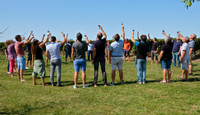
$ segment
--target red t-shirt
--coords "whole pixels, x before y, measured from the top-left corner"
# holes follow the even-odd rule
[[[24,49],[23,48],[24,42],[16,42],[15,45],[15,52],[16,50],[17,57],[21,57],[24,56]]]
[[[124,50],[129,50],[131,45],[130,42],[124,42]]]

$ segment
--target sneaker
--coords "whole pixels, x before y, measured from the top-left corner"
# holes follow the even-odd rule
[[[111,82],[110,86],[115,86],[115,83],[113,82]]]
[[[104,84],[105,88],[107,85],[108,84]]]
[[[192,76],[192,73],[187,74],[190,76]]]
[[[6,72],[9,74],[10,74],[10,72]]]
[[[160,81],[160,83],[164,83],[163,84],[167,83],[167,81]]]
[[[65,87],[61,84],[59,85],[56,86],[58,87]]]
[[[181,80],[182,81],[186,81],[186,79],[182,77]]]
[[[137,82],[137,84],[142,84],[142,82]]]
[[[94,87],[97,87],[97,84],[94,84]]]
[[[142,82],[142,84],[146,84],[146,82]]]
[[[73,88],[75,89],[79,88],[78,87],[74,85]]]
[[[89,86],[86,84],[82,86],[84,87],[82,88],[87,88]]]
[[[121,83],[120,81],[120,85],[123,85],[124,84],[123,80]]]
[[[26,69],[29,69],[27,66]]]
[[[27,80],[23,79],[22,78],[21,82],[25,82]]]

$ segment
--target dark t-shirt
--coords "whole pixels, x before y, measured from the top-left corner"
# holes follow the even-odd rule
[[[147,43],[142,41],[143,42],[139,42],[139,44],[137,46],[137,54],[136,58],[138,59],[142,59],[146,60],[147,54],[149,50],[149,47]]]
[[[97,40],[94,42],[94,46],[92,47],[96,48],[96,57],[104,57],[105,55],[106,39],[107,38],[103,38],[105,39]]]
[[[67,52],[71,52],[71,44],[70,43],[66,43],[65,46],[66,53]]]
[[[158,42],[152,42],[152,51],[156,51],[158,47]]]
[[[26,46],[26,52],[30,52],[31,50],[31,43],[28,43]]]
[[[173,44],[171,43],[166,43],[162,46],[161,51],[164,51],[163,55],[161,59],[162,60],[163,60],[167,61],[172,59],[172,52]]]
[[[173,48],[172,52],[175,53],[179,52],[180,47],[182,46],[182,42],[181,41],[177,42],[175,39],[173,43]]]
[[[85,59],[85,51],[87,51],[87,44],[84,42],[75,42],[74,44],[73,42],[72,48],[74,49],[75,53],[75,59]]]
[[[36,60],[43,60],[43,51],[39,46],[36,50],[35,59]]]

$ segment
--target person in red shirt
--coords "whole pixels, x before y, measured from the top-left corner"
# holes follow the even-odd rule
[[[130,51],[131,45],[129,41],[128,40],[127,38],[124,42],[124,49],[123,47],[124,51],[124,62],[126,59],[126,55],[128,58],[128,62],[130,62]]]

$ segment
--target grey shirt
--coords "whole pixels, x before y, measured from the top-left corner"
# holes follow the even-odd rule
[[[189,48],[193,48],[193,51],[194,53],[195,41],[193,40],[188,43],[189,44]]]
[[[78,42],[80,41],[73,43],[72,48],[74,49],[75,55],[75,59],[85,59],[85,51],[87,51],[87,46],[86,42]]]

